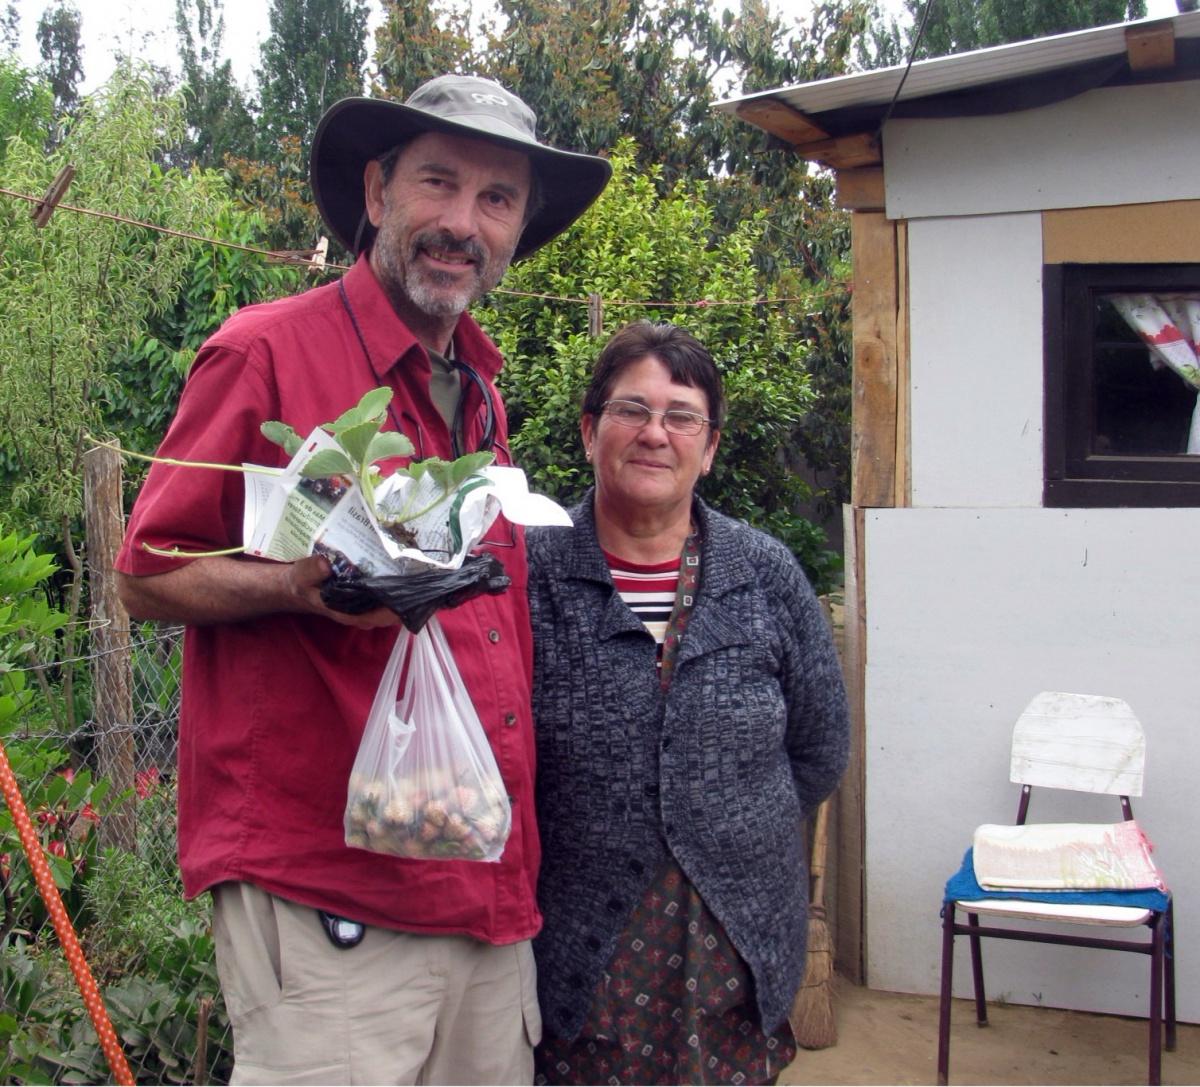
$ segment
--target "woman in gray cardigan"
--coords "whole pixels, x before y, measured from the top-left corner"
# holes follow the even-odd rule
[[[534,709],[538,751],[538,814],[544,848],[538,898],[546,923],[535,943],[545,1038],[537,1053],[539,1083],[770,1083],[796,1053],[786,1017],[804,974],[808,881],[802,842],[803,820],[836,785],[848,758],[848,715],[840,669],[823,611],[792,553],[771,537],[709,508],[692,493],[716,455],[724,406],[719,372],[705,347],[678,327],[637,322],[617,333],[600,355],[582,408],[581,433],[596,485],[572,512],[574,527],[529,530],[530,596],[535,646]]]

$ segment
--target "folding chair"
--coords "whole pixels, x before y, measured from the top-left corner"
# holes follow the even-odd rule
[[[938,1084],[948,1084],[951,1001],[954,937],[969,936],[977,1024],[988,1025],[980,945],[984,937],[1124,951],[1149,955],[1151,962],[1149,1025],[1149,1085],[1160,1084],[1165,997],[1165,1049],[1175,1050],[1176,1035],[1173,915],[1171,894],[1161,890],[1017,891],[999,892],[981,889],[975,879],[971,849],[958,873],[947,882],[942,909],[943,928],[938,1045]],[[1026,707],[1013,730],[1010,779],[1022,787],[1015,824],[1025,825],[1033,786],[1119,795],[1124,820],[1133,820],[1129,796],[1141,796],[1145,748],[1142,727],[1127,704],[1117,698],[1043,691]],[[1062,923],[1109,928],[1148,928],[1149,940],[1115,939],[1093,935],[1067,935],[1044,930],[980,925],[980,915],[1024,923]],[[966,914],[966,924],[958,920],[959,912]]]

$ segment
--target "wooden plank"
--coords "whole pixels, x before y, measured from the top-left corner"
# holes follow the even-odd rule
[[[865,672],[866,646],[864,560],[864,511],[848,505],[843,507],[845,550],[845,572],[842,655],[842,663],[851,717],[851,759],[837,794],[834,877],[836,911],[833,928],[837,971],[857,985],[865,982],[866,945],[865,918],[865,712]]]
[[[1127,27],[1125,31],[1126,51],[1131,71],[1147,71],[1172,68],[1175,64],[1175,44],[1174,25],[1170,19],[1153,23]]]
[[[908,225],[906,221],[896,223],[897,261],[896,402],[896,441],[894,502],[897,507],[912,507],[911,439],[911,391],[908,252]]]
[[[829,139],[829,134],[804,114],[782,101],[768,98],[742,103],[735,110],[738,117],[794,145],[810,143]]]
[[[882,164],[881,144],[873,133],[860,133],[808,143],[797,146],[797,152],[804,157],[838,170],[852,168],[878,166]]]
[[[1200,200],[1180,200],[1167,202],[1051,210],[1043,212],[1043,259],[1046,264],[1075,263],[1117,263],[1200,262]]]
[[[896,368],[897,289],[895,225],[878,212],[856,212],[852,214],[852,256],[854,271],[852,311],[853,349],[851,465],[852,504],[861,507],[894,506],[897,421]]]
[[[837,170],[836,181],[836,202],[839,207],[850,210],[883,210],[885,206],[885,191],[884,172],[881,166],[860,167]]]

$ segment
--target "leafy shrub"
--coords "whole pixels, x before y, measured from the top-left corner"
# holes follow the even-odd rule
[[[633,143],[625,139],[612,154],[614,178],[590,212],[569,231],[508,271],[502,291],[493,292],[475,314],[500,347],[506,361],[500,381],[509,416],[513,453],[534,487],[566,503],[577,499],[592,480],[579,437],[579,409],[593,363],[606,336],[629,321],[643,318],[680,324],[704,342],[723,373],[729,414],[712,472],[700,484],[699,493],[719,510],[772,532],[794,550],[819,592],[829,590],[836,578],[841,559],[826,547],[823,532],[794,512],[809,493],[804,482],[788,469],[784,455],[815,400],[806,366],[807,345],[793,337],[781,304],[769,299],[749,305],[760,293],[751,256],[763,222],[754,216],[718,239],[706,188],[701,185],[673,186],[663,196],[661,173],[637,168]],[[603,338],[589,336],[586,306],[544,303],[546,292],[558,299],[584,299],[593,294],[605,301]]]

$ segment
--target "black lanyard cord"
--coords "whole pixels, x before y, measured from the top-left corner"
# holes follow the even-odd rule
[[[485,415],[483,431],[477,450],[482,452],[494,449],[496,424],[495,411],[490,389],[479,373],[470,365],[454,358],[451,363],[455,369],[465,375],[478,390],[485,409]],[[339,280],[338,286],[342,303],[349,317],[370,372],[374,376],[374,369],[365,337],[350,302],[343,280]],[[459,396],[451,432],[452,451],[455,458],[463,455],[459,435],[463,427],[463,397]],[[397,431],[404,432],[393,404],[389,403],[389,411]]]

